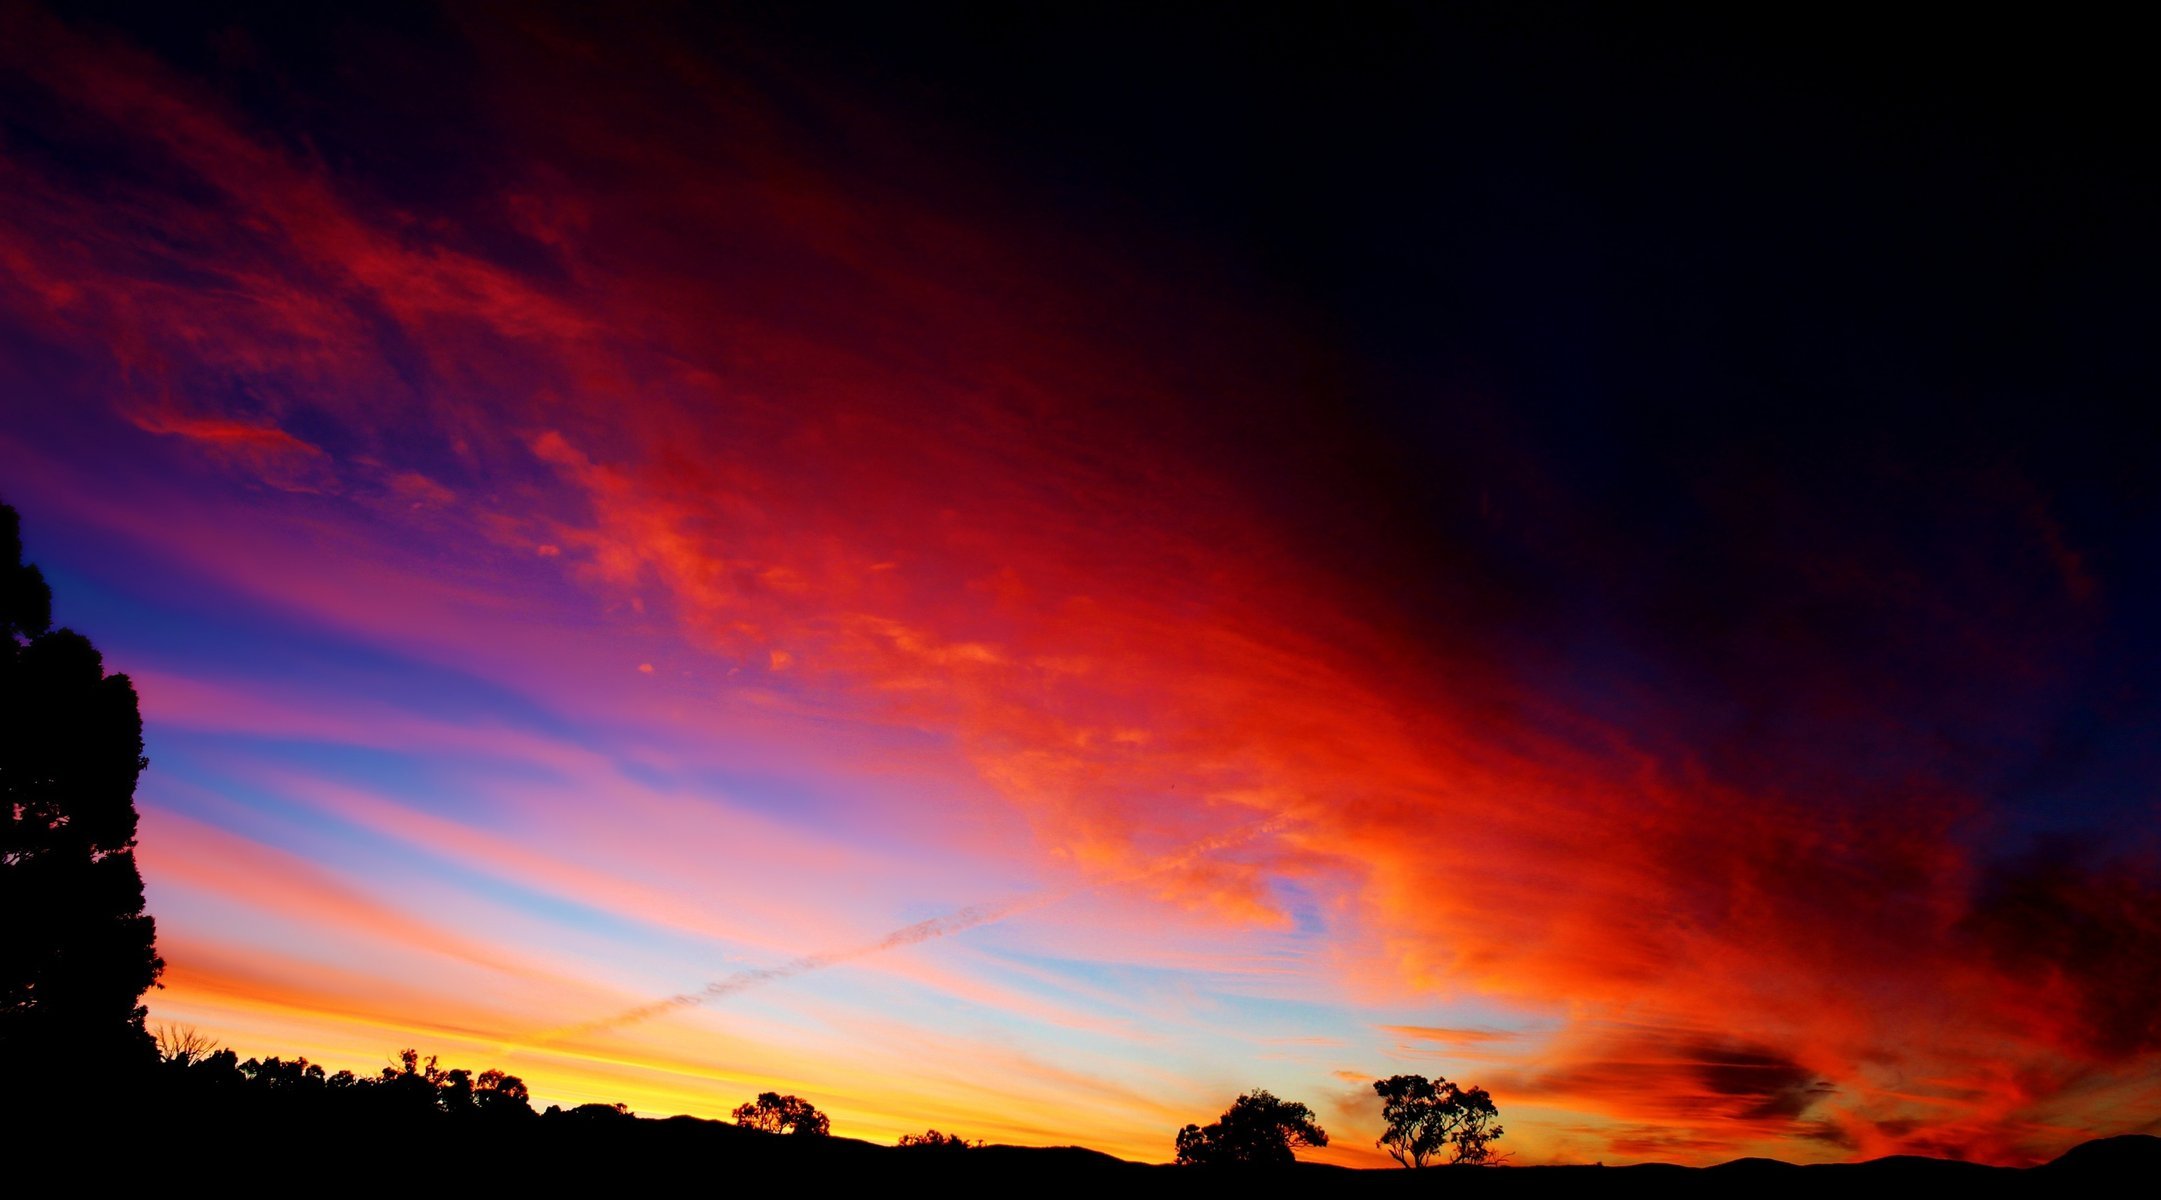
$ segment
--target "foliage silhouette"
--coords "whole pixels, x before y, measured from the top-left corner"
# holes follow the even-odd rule
[[[1175,1137],[1176,1161],[1181,1165],[1214,1166],[1287,1165],[1295,1161],[1294,1146],[1326,1147],[1329,1137],[1315,1122],[1312,1110],[1303,1103],[1284,1101],[1263,1089],[1240,1095],[1218,1121],[1204,1127],[1188,1124]]]
[[[88,640],[72,630],[51,628],[51,593],[37,567],[22,562],[19,515],[0,504],[0,819],[0,996],[0,1059],[20,1080],[64,1070],[79,1079],[85,1067],[148,1066],[156,1054],[139,1000],[163,969],[133,852],[138,820],[132,797],[145,762],[137,697],[127,675],[106,675],[100,654]]]
[[[1491,1142],[1503,1136],[1504,1130],[1496,1122],[1498,1114],[1489,1094],[1479,1087],[1464,1088],[1444,1078],[1434,1081],[1420,1075],[1396,1075],[1372,1085],[1382,1100],[1386,1131],[1376,1144],[1407,1168],[1425,1167],[1428,1159],[1446,1149],[1452,1150],[1450,1164],[1484,1164],[1492,1160]]]
[[[522,1079],[495,1068],[481,1072],[475,1081],[473,1108],[476,1112],[489,1117],[517,1117],[532,1114],[529,1090]]]
[[[566,1118],[584,1121],[612,1122],[617,1121],[635,1121],[635,1117],[624,1103],[618,1102],[613,1104],[594,1102],[575,1106],[567,1111],[552,1104],[543,1115],[550,1118]]]
[[[731,1114],[737,1125],[770,1133],[822,1137],[829,1134],[829,1119],[813,1105],[799,1097],[764,1091],[752,1101],[736,1107]]]
[[[528,1089],[520,1078],[492,1068],[475,1074],[463,1068],[443,1069],[434,1055],[422,1060],[416,1049],[401,1050],[394,1065],[384,1068],[376,1084],[399,1103],[418,1109],[438,1111],[454,1115],[473,1114],[497,1118],[533,1115]]]
[[[963,1150],[980,1147],[980,1139],[972,1143],[963,1137],[944,1133],[933,1128],[920,1135],[906,1134],[899,1136],[898,1147],[914,1149]]]
[[[293,1114],[323,1113],[349,1120],[381,1119],[399,1121],[495,1122],[535,1117],[526,1085],[518,1077],[493,1069],[475,1073],[465,1069],[444,1069],[437,1058],[407,1048],[374,1077],[362,1077],[344,1069],[333,1073],[303,1057],[289,1060],[274,1056],[241,1061],[231,1049],[208,1049],[208,1041],[184,1032],[160,1031],[161,1071],[173,1098],[183,1103],[219,1096],[256,1102],[271,1102]]]

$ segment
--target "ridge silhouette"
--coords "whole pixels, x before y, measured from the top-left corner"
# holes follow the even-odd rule
[[[738,1186],[905,1189],[1106,1191],[1122,1196],[1180,1196],[1224,1186],[1279,1195],[1390,1194],[1441,1187],[1474,1195],[1525,1196],[1597,1194],[1732,1195],[1737,1177],[1777,1180],[1780,1193],[1851,1187],[1957,1187],[1961,1196],[2056,1194],[2125,1185],[2161,1174],[2161,1138],[2133,1135],[2087,1141],[2040,1167],[2009,1168],[1905,1155],[1852,1163],[1798,1165],[1749,1157],[1701,1169],[1671,1165],[1353,1168],[1292,1162],[1268,1166],[1180,1166],[1131,1162],[1082,1147],[1024,1147],[914,1138],[892,1147],[841,1136],[801,1136],[772,1120],[764,1128],[685,1116],[642,1118],[617,1105],[593,1103],[535,1111],[522,1081],[497,1071],[453,1067],[409,1049],[372,1075],[330,1070],[304,1059],[249,1058],[199,1043],[177,1054],[168,1035],[166,1059],[129,1079],[108,1078],[95,1106],[28,1105],[10,1114],[8,1128],[20,1146],[93,1128],[115,1150],[98,1174],[107,1183],[163,1185],[223,1166],[216,1154],[196,1166],[177,1165],[162,1146],[229,1153],[256,1178],[280,1179],[362,1162],[362,1180],[380,1171],[411,1179],[484,1179],[488,1186],[626,1193],[717,1173]],[[742,1106],[792,1114],[816,1110],[796,1097],[769,1096]]]

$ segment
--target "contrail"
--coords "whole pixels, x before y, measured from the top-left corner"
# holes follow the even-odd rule
[[[571,1037],[636,1023],[676,1009],[694,1007],[753,988],[900,947],[912,945],[995,921],[1015,912],[1047,904],[1070,893],[1060,893],[986,905],[973,905],[900,928],[877,940],[846,949],[803,956],[772,967],[742,970],[711,982],[698,991],[680,993],[603,1018],[551,1030],[505,1047],[500,1053],[550,1044]]]
[[[1172,854],[1155,859],[1140,869],[1090,884],[990,904],[972,905],[900,928],[878,939],[851,948],[798,957],[776,966],[739,971],[714,981],[697,991],[680,993],[599,1019],[547,1031],[503,1046],[498,1055],[548,1045],[572,1037],[637,1023],[677,1009],[694,1007],[753,988],[879,953],[932,940],[1001,920],[1010,915],[1061,901],[1077,893],[1132,882],[1185,866],[1209,854],[1268,835],[1288,823],[1293,815],[1287,811],[1254,825],[1197,841]]]

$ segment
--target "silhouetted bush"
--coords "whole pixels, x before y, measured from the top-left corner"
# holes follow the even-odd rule
[[[813,1105],[799,1097],[771,1092],[761,1093],[752,1101],[737,1107],[731,1114],[737,1125],[766,1132],[805,1136],[826,1136],[829,1132],[829,1119]]]
[[[945,1134],[933,1128],[920,1135],[902,1135],[898,1140],[898,1146],[911,1149],[960,1150],[975,1148],[981,1145],[980,1139],[972,1143],[966,1139],[956,1135]]]
[[[542,1116],[550,1119],[589,1122],[617,1122],[632,1121],[636,1119],[625,1104],[619,1102],[611,1104],[594,1102],[579,1105],[567,1110],[551,1105]]]
[[[1295,1161],[1294,1146],[1326,1147],[1329,1137],[1315,1122],[1312,1110],[1303,1103],[1284,1101],[1263,1089],[1241,1095],[1218,1121],[1204,1127],[1188,1124],[1175,1138],[1177,1161],[1180,1165],[1217,1166],[1287,1165]]]

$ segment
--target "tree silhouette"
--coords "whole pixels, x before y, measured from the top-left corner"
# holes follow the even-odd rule
[[[1452,1164],[1483,1165],[1495,1160],[1490,1144],[1504,1135],[1505,1130],[1497,1124],[1498,1112],[1488,1092],[1481,1088],[1472,1087],[1459,1090],[1457,1094],[1463,1109],[1463,1117],[1450,1139],[1454,1148],[1450,1160]]]
[[[1399,1075],[1375,1082],[1373,1087],[1382,1100],[1386,1131],[1376,1144],[1407,1168],[1418,1168],[1444,1149],[1452,1149],[1451,1164],[1484,1164],[1493,1158],[1489,1143],[1503,1136],[1504,1130],[1497,1123],[1497,1108],[1484,1088],[1462,1087],[1444,1078],[1434,1082],[1421,1075]]]
[[[493,1068],[476,1073],[464,1068],[442,1069],[437,1056],[422,1057],[416,1049],[401,1050],[392,1064],[383,1068],[377,1078],[364,1084],[389,1107],[412,1113],[435,1111],[457,1116],[475,1114],[491,1118],[532,1117],[529,1090],[521,1078]]]
[[[439,1068],[439,1057],[431,1055],[423,1059],[417,1049],[408,1048],[399,1052],[394,1064],[383,1068],[375,1085],[380,1095],[391,1104],[411,1112],[435,1111],[441,1109],[440,1096],[450,1081],[451,1072]]]
[[[474,1081],[473,1102],[475,1110],[489,1118],[534,1116],[528,1088],[521,1078],[507,1074],[498,1069],[482,1071]]]
[[[807,1136],[826,1136],[829,1131],[829,1118],[807,1101],[792,1095],[765,1092],[758,1095],[754,1101],[746,1103],[733,1110],[732,1115],[738,1125],[767,1132]]]
[[[146,765],[137,697],[126,675],[106,675],[100,655],[87,639],[68,629],[51,629],[51,593],[37,567],[22,562],[19,516],[0,504],[0,1062],[24,1079],[65,1064],[75,1073],[89,1065],[148,1067],[156,1058],[139,999],[163,970],[133,853],[138,819],[133,800],[138,775]]]
[[[1240,1095],[1218,1121],[1205,1127],[1189,1124],[1175,1136],[1177,1162],[1182,1165],[1220,1166],[1227,1165],[1287,1165],[1295,1161],[1294,1146],[1326,1147],[1329,1137],[1315,1122],[1312,1110],[1303,1103],[1284,1101],[1263,1089]]]
[[[163,1024],[152,1030],[155,1050],[160,1060],[173,1067],[183,1069],[208,1056],[220,1047],[215,1040],[197,1031],[194,1027]]]

